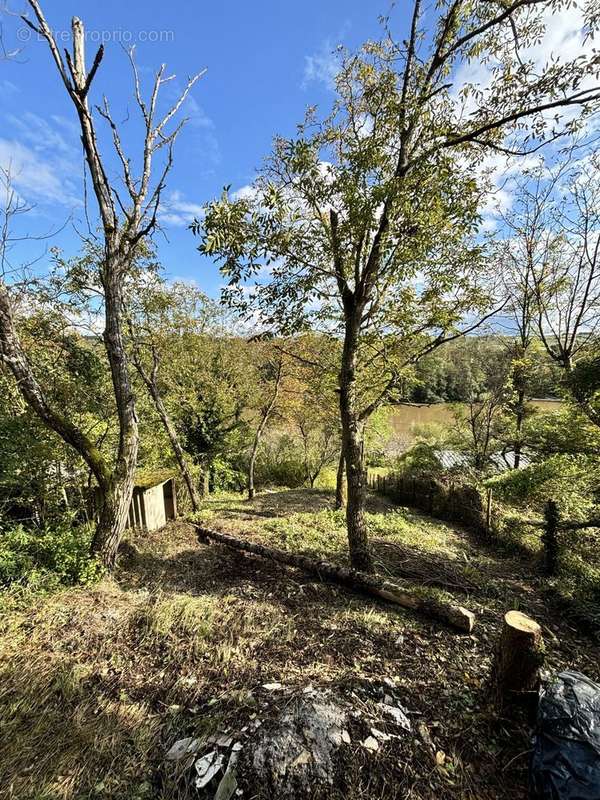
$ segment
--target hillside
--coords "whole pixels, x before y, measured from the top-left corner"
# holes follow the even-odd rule
[[[198,545],[191,526],[178,521],[155,533],[134,535],[126,541],[115,577],[87,588],[75,588],[27,601],[14,596],[2,615],[0,649],[0,797],[9,799],[154,798],[200,796],[164,756],[175,741],[241,728],[254,718],[265,723],[296,694],[310,686],[334,690],[360,703],[360,698],[389,684],[411,721],[413,732],[369,754],[356,742],[345,783],[338,787],[340,798],[522,798],[527,776],[528,729],[525,723],[498,719],[486,703],[485,685],[503,611],[520,607],[543,624],[550,670],[573,667],[599,679],[600,647],[572,626],[546,598],[534,563],[480,543],[468,534],[372,497],[368,510],[378,570],[393,575],[408,564],[447,585],[439,590],[473,609],[479,618],[472,636],[464,636],[417,616],[217,545]],[[344,560],[344,521],[327,493],[302,490],[265,493],[251,503],[231,494],[206,502],[200,516],[214,527],[282,547]]]

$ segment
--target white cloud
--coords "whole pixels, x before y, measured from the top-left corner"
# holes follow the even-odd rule
[[[67,206],[75,206],[80,204],[73,182],[67,177],[66,166],[62,160],[49,157],[41,150],[37,151],[17,140],[0,138],[0,166],[5,170],[10,173],[13,185],[26,202],[31,203],[43,202],[56,203]]]
[[[579,56],[592,56],[595,44],[591,38],[586,40],[585,18],[581,9],[573,4],[557,10],[549,6],[543,13],[544,34],[533,44],[519,51],[521,60],[533,62],[535,71],[539,73],[553,60],[565,63],[573,60]],[[484,91],[491,87],[493,67],[498,66],[496,62],[483,63],[475,58],[460,65],[457,69],[454,84],[457,91],[466,84],[472,84]],[[460,106],[464,117],[477,110],[476,101],[470,95],[464,102],[455,90],[455,99]],[[577,107],[564,109],[560,112],[565,119],[577,113]],[[580,88],[585,88],[595,82],[591,77],[588,83],[583,83]],[[550,118],[555,114],[551,111]]]
[[[341,45],[334,46],[329,38],[327,39],[316,53],[306,56],[303,75],[302,88],[306,88],[312,83],[322,83],[330,90],[335,90],[335,80],[339,70],[340,64],[340,53]]]
[[[57,204],[73,208],[82,205],[80,180],[84,171],[78,129],[75,124],[56,114],[45,118],[26,110],[17,113],[13,112],[5,114],[4,136],[0,140],[0,166],[10,172],[13,184],[25,202],[32,205]]]
[[[15,84],[8,80],[2,79],[0,82],[0,96],[7,98],[12,97],[19,92],[18,88]]]
[[[181,191],[174,190],[165,198],[161,202],[159,213],[159,219],[161,224],[176,227],[183,227],[188,225],[196,218],[202,218],[204,215],[204,209],[202,205],[191,202],[185,198]]]
[[[257,188],[250,184],[248,184],[241,187],[237,190],[233,192],[231,196],[233,200],[253,200],[259,195]]]

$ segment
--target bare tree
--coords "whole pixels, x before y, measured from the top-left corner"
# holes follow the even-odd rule
[[[529,371],[531,367],[529,353],[537,335],[539,312],[535,276],[542,266],[545,257],[544,250],[540,245],[547,233],[545,229],[544,207],[553,190],[550,185],[543,186],[542,173],[539,168],[526,172],[516,180],[515,201],[510,213],[501,214],[507,237],[496,245],[496,258],[503,285],[508,301],[503,312],[508,321],[510,329],[510,355],[512,363],[512,384],[515,396],[510,404],[514,418],[514,435],[513,440],[514,468],[519,469],[523,445],[523,428],[526,415]]]
[[[28,0],[36,22],[23,18],[46,43],[60,78],[77,114],[85,158],[100,217],[101,237],[98,245],[101,255],[98,265],[98,280],[103,294],[105,323],[103,338],[110,369],[118,417],[119,439],[117,451],[111,463],[88,437],[50,404],[19,340],[15,322],[10,287],[3,282],[0,286],[0,336],[2,360],[12,373],[24,398],[44,422],[77,450],[89,467],[97,481],[100,498],[97,525],[92,547],[109,569],[114,566],[120,540],[126,524],[133,487],[139,440],[137,417],[123,330],[124,282],[142,243],[155,228],[161,195],[173,158],[173,144],[184,122],[169,130],[171,123],[200,74],[191,78],[175,103],[164,116],[157,115],[157,102],[160,88],[173,77],[166,77],[164,64],[156,73],[149,101],[143,99],[136,67],[130,51],[136,99],[144,124],[140,175],[135,175],[129,157],[125,154],[118,128],[113,119],[107,98],[96,110],[109,125],[116,154],[120,163],[126,196],[121,198],[118,188],[110,182],[99,146],[94,115],[88,101],[89,93],[104,54],[103,45],[98,50],[88,71],[85,58],[85,35],[83,23],[76,16],[72,21],[73,49],[62,54],[37,0]],[[159,149],[166,154],[157,179],[153,181],[153,160]]]
[[[584,381],[579,380],[584,363],[596,352],[600,323],[600,158],[594,143],[576,143],[563,152],[560,163],[552,168],[543,163],[519,183],[514,210],[507,218],[508,240],[506,246],[512,266],[514,306],[521,312],[517,321],[520,339],[528,345],[533,335],[539,336],[549,357],[564,370],[566,387],[575,401],[592,422],[600,426],[600,411],[592,404]]]
[[[175,284],[170,290],[162,284],[135,288],[137,298],[131,302],[132,312],[128,318],[132,361],[153,402],[167,435],[190,498],[192,509],[198,512],[201,502],[200,495],[192,474],[186,453],[175,425],[168,410],[163,397],[164,390],[159,377],[165,342],[178,339],[185,335],[194,335],[202,333],[204,317],[201,307],[206,298],[195,290],[180,284]]]

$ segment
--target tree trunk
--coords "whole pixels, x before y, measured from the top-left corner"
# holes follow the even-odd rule
[[[359,323],[357,314],[347,316],[340,379],[340,410],[342,426],[342,444],[346,466],[347,490],[346,516],[350,561],[353,568],[370,573],[374,569],[368,541],[368,534],[365,516],[366,494],[366,478],[363,461],[364,425],[360,419],[357,404],[356,368],[357,364]]]
[[[525,389],[519,388],[517,396],[517,401],[515,413],[515,437],[513,449],[514,449],[514,469],[519,469],[520,465],[522,448],[522,433],[525,408]]]
[[[126,529],[133,491],[134,480],[132,474],[131,477],[113,489],[101,496],[101,504],[97,523],[91,547],[91,552],[98,556],[104,566],[110,571],[116,566],[118,549],[125,529]]]
[[[475,615],[465,608],[438,601],[434,598],[411,592],[399,586],[374,575],[339,566],[326,561],[316,561],[306,556],[262,545],[258,543],[241,540],[226,534],[194,524],[199,541],[213,540],[239,551],[251,553],[285,565],[301,569],[315,576],[321,580],[326,579],[366,593],[437,619],[462,631],[471,633],[475,620]]]
[[[109,487],[104,487],[104,502],[93,543],[93,552],[99,554],[103,563],[110,569],[114,568],[118,548],[126,526],[133,489],[139,442],[139,432],[135,404],[135,398],[131,384],[128,361],[122,327],[123,292],[122,283],[125,267],[114,254],[108,256],[101,273],[105,299],[105,329],[103,338],[110,367],[119,423],[119,445],[113,474]]]
[[[543,662],[544,649],[541,628],[535,621],[518,611],[510,611],[505,615],[503,627],[492,670],[491,688],[495,703],[500,709],[536,698],[540,680],[540,668]]]
[[[335,509],[338,510],[344,507],[345,503],[345,487],[344,483],[345,475],[345,461],[343,447],[340,453],[337,470],[336,481]]]
[[[192,507],[193,511],[198,511],[201,503],[199,494],[195,485],[193,477],[187,463],[184,451],[179,441],[178,435],[161,398],[158,394],[155,403],[159,416],[168,435],[172,448],[174,454],[187,489]]]
[[[253,500],[255,496],[254,476],[255,466],[258,450],[260,443],[260,437],[258,431],[257,432],[254,439],[249,465],[248,474],[247,489],[248,499]]]

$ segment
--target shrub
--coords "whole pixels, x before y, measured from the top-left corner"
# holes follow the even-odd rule
[[[547,500],[556,500],[562,517],[583,519],[589,516],[598,499],[598,492],[600,488],[600,461],[598,457],[560,454],[520,470],[512,470],[489,480],[487,484],[493,488],[495,497],[510,505],[523,509],[530,509],[540,515]]]
[[[100,575],[102,570],[99,563],[90,557],[90,546],[93,530],[91,525],[73,527],[67,519],[63,522],[43,529],[28,528],[21,525],[3,527],[0,522],[0,586],[20,585],[35,590],[43,590],[55,588],[60,585],[73,585],[79,583],[90,583]]]
[[[264,444],[259,451],[255,471],[255,483],[260,486],[285,486],[291,488],[297,488],[303,485],[305,481],[305,471],[301,444],[288,434],[284,434]]]

